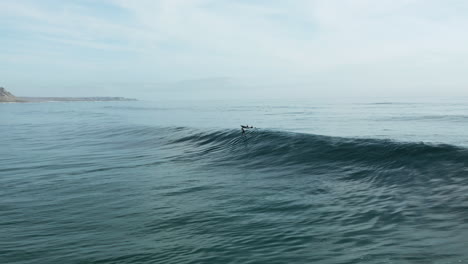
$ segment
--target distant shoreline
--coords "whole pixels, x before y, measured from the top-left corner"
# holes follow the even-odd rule
[[[136,99],[120,97],[17,97],[17,102],[21,103],[42,102],[97,102],[118,101],[139,101]]]
[[[24,103],[47,102],[97,102],[120,101],[139,101],[136,99],[121,97],[102,97],[98,96],[92,97],[18,97],[9,92],[4,88],[0,86],[0,103]]]

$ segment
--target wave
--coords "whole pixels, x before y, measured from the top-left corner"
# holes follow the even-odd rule
[[[252,130],[243,135],[237,130],[200,131],[185,129],[185,135],[176,138],[169,141],[170,144],[183,144],[201,149],[201,153],[209,154],[205,149],[216,149],[225,152],[230,155],[226,159],[246,159],[253,158],[266,160],[270,164],[274,161],[284,164],[305,164],[320,161],[335,161],[351,162],[384,166],[396,166],[410,163],[444,161],[463,162],[468,161],[468,149],[446,144],[436,144],[409,142],[399,142],[391,140],[331,137],[318,135],[299,133],[263,130]],[[176,128],[180,132],[184,128]]]
[[[229,166],[235,169],[248,169],[277,171],[283,174],[335,175],[346,180],[366,180],[378,183],[393,184],[416,182],[420,185],[430,181],[436,181],[442,179],[451,181],[451,177],[460,177],[465,178],[468,173],[468,149],[446,144],[432,144],[421,142],[401,142],[390,140],[333,137],[299,133],[263,130],[251,130],[243,135],[237,130],[224,130],[202,131],[185,128],[178,128],[176,133],[171,133],[170,139],[165,144],[171,148],[178,149],[183,154],[174,159],[186,162],[200,162],[208,168],[215,166]]]
[[[100,151],[109,149],[118,153],[131,153],[131,155],[143,155],[145,160],[134,161],[142,166],[152,166],[151,164],[173,163],[179,166],[209,170],[221,167],[230,170],[259,170],[288,175],[332,175],[347,180],[364,180],[389,184],[417,181],[421,184],[426,181],[449,180],[453,177],[468,179],[468,148],[445,144],[435,144],[420,142],[404,142],[382,139],[333,137],[320,135],[260,129],[250,129],[243,135],[239,129],[198,129],[186,127],[167,127],[133,126],[126,125],[110,129],[105,126],[86,126],[80,131],[81,137],[73,141],[83,147],[88,147]],[[72,138],[75,130],[61,131],[61,137]]]

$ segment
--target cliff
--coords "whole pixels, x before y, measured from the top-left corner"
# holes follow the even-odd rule
[[[0,102],[21,102],[23,101],[19,99],[5,89],[6,88],[0,87]]]

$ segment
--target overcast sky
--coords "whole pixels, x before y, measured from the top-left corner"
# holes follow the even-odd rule
[[[249,0],[0,0],[0,85],[17,95],[46,96],[88,96],[100,95],[136,97],[144,99],[207,98],[235,98],[240,97],[269,98],[305,98],[323,96],[468,96],[468,1],[458,0]]]

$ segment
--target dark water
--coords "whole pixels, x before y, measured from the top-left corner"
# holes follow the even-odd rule
[[[145,102],[6,104],[0,106],[0,263],[468,263],[468,111],[468,103],[459,100],[403,102],[388,100],[382,101],[259,103],[151,103]],[[258,127],[242,135],[238,127],[247,122]]]

